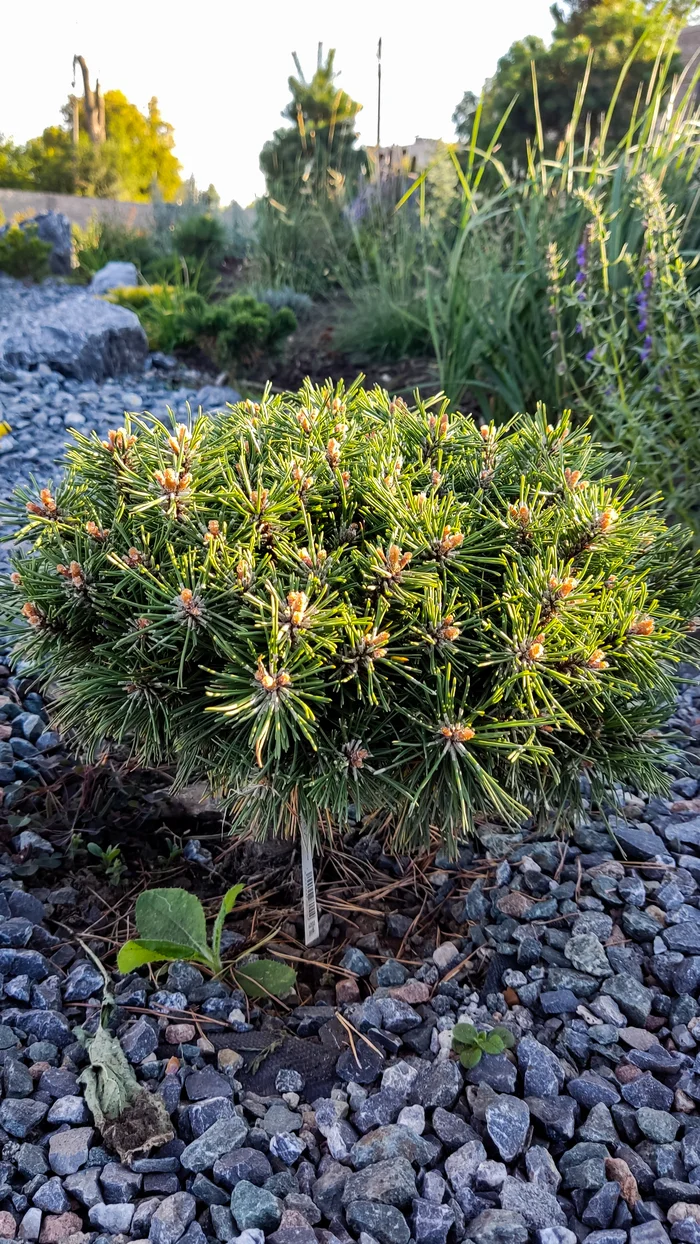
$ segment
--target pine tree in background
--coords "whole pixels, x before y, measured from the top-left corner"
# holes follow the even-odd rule
[[[317,68],[310,81],[306,82],[298,57],[294,57],[299,77],[291,76],[288,81],[292,98],[282,114],[293,124],[277,131],[261,152],[260,163],[266,178],[268,195],[288,208],[298,199],[310,199],[321,203],[351,196],[366,165],[365,151],[357,145],[356,118],[361,106],[336,84],[335,50],[331,49],[324,60],[319,43]]]
[[[689,644],[688,625],[700,598],[700,578],[687,535],[666,528],[648,503],[639,504],[627,480],[607,478],[605,456],[584,430],[572,430],[567,415],[553,427],[542,410],[497,429],[451,413],[442,399],[410,407],[380,391],[307,386],[297,395],[279,395],[170,428],[131,417],[104,442],[77,433],[63,484],[21,492],[9,514],[16,539],[28,542],[0,596],[5,622],[15,631],[18,651],[51,681],[57,720],[90,755],[118,739],[145,765],[175,760],[180,784],[205,774],[227,800],[235,827],[258,833],[293,834],[301,823],[318,838],[355,816],[392,832],[395,845],[417,851],[435,830],[450,847],[472,828],[476,812],[513,824],[528,815],[567,815],[580,803],[582,774],[594,802],[619,780],[650,791],[664,788],[667,746],[658,732],[674,699],[673,667]]]

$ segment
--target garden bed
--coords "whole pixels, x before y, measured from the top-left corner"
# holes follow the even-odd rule
[[[695,1244],[700,1085],[694,1066],[700,1038],[700,800],[700,683],[682,689],[674,720],[678,743],[669,800],[618,790],[616,804],[584,814],[572,834],[505,833],[484,823],[454,863],[433,850],[411,864],[352,832],[318,863],[321,942],[303,947],[297,847],[231,842],[215,809],[194,812],[166,795],[167,773],[139,775],[114,759],[87,767],[76,762],[47,727],[35,689],[5,666],[0,672],[0,722],[18,762],[37,769],[12,783],[0,817],[0,961],[4,984],[0,1020],[4,1085],[0,1228],[4,1236],[76,1243],[149,1237],[153,1244],[260,1239],[259,1230],[276,1244],[327,1244],[371,1237],[382,1244],[525,1243],[529,1236],[542,1244],[665,1244],[670,1238]],[[272,931],[267,948],[298,968],[296,992],[280,1003],[250,1004],[238,990],[182,962],[121,977],[114,971],[116,947],[133,933],[133,906],[140,890],[174,884],[196,892],[212,915],[221,894],[236,880],[247,886],[225,927],[225,954],[238,953]],[[122,1162],[96,1129],[79,1077],[89,1058],[75,1030],[94,1031],[100,1015],[119,1039],[141,1086],[163,1098],[173,1137]],[[507,1027],[514,1051],[486,1054],[466,1069],[450,1054],[456,1021],[486,1031]],[[88,841],[102,847],[104,858],[82,853]]]

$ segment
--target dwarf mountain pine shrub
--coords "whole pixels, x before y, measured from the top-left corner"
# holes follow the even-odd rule
[[[23,228],[13,224],[0,235],[0,270],[17,279],[29,279],[39,282],[49,274],[49,258],[52,248],[50,243],[39,238],[37,225],[28,224]]]
[[[566,417],[551,427],[542,408],[503,427],[477,426],[438,398],[409,407],[378,389],[365,393],[357,383],[349,389],[310,386],[178,426],[132,417],[105,442],[76,433],[61,486],[19,492],[15,504],[15,536],[28,543],[1,595],[4,617],[15,624],[18,651],[52,680],[58,720],[91,754],[108,738],[128,743],[143,765],[174,760],[179,783],[204,774],[229,801],[234,825],[257,832],[292,833],[301,822],[316,837],[354,817],[387,826],[404,849],[425,846],[433,829],[453,846],[481,813],[507,822],[576,805],[584,773],[596,798],[618,779],[652,790],[664,787],[662,726],[674,697],[673,667],[688,643],[688,623],[697,605],[698,577],[687,536],[665,527],[648,502],[637,503],[628,481],[606,478],[604,453]]]
[[[295,315],[287,306],[274,310],[267,304],[248,294],[236,294],[218,302],[210,302],[199,292],[176,286],[154,286],[111,290],[108,300],[130,308],[136,312],[147,334],[151,348],[169,351],[201,349],[219,366],[226,368],[251,362],[264,351],[274,351],[297,326]]]

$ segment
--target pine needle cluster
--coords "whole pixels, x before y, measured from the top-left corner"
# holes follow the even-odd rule
[[[104,442],[75,432],[62,484],[18,492],[12,513],[14,537],[26,543],[1,594],[3,617],[15,629],[17,648],[52,684],[58,721],[90,754],[117,739],[144,765],[175,761],[179,784],[205,775],[229,803],[234,826],[261,834],[292,833],[302,825],[316,839],[354,819],[389,827],[401,849],[419,850],[436,829],[451,848],[472,828],[477,813],[511,823],[576,807],[583,784],[597,799],[618,780],[649,790],[664,788],[665,742],[660,731],[675,697],[674,668],[686,648],[700,590],[693,551],[683,531],[666,528],[649,501],[638,502],[628,480],[607,477],[605,454],[566,415],[553,427],[543,409],[498,428],[450,412],[443,398],[409,405],[357,385],[311,387],[172,426],[132,416]]]

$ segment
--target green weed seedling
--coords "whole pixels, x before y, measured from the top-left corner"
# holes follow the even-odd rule
[[[98,859],[105,876],[111,883],[118,885],[122,879],[125,869],[125,865],[121,853],[121,848],[117,845],[108,845],[104,850],[97,842],[88,842],[87,851]]]
[[[201,902],[195,895],[176,887],[143,891],[137,900],[135,914],[139,937],[126,943],[118,953],[118,968],[124,975],[147,963],[182,960],[204,965],[215,975],[220,975],[226,969],[221,957],[221,940],[226,916],[231,912],[244,886],[238,883],[224,894],[214,925],[210,944],[207,937],[206,918]],[[251,998],[282,997],[293,987],[297,974],[284,964],[274,960],[260,960],[240,964],[241,955],[232,966],[232,972],[238,986]]]
[[[514,1038],[510,1030],[503,1026],[498,1026],[487,1032],[478,1030],[473,1024],[461,1023],[455,1026],[453,1030],[453,1050],[458,1053],[461,1064],[466,1068],[474,1068],[479,1062],[483,1054],[497,1055],[508,1049],[512,1048],[514,1044]]]

